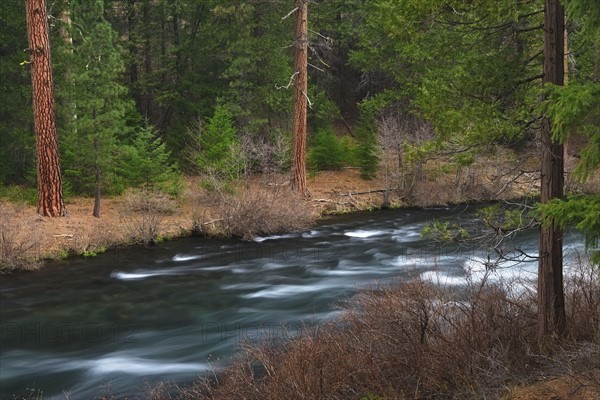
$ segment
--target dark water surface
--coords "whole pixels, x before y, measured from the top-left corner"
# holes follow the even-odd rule
[[[483,275],[482,263],[487,256],[478,249],[431,246],[419,235],[427,221],[448,216],[456,222],[473,218],[472,209],[463,207],[449,210],[401,210],[337,217],[306,232],[247,241],[188,238],[168,242],[152,248],[140,247],[108,252],[92,259],[74,259],[52,264],[39,272],[0,277],[0,398],[5,399],[33,388],[43,391],[45,398],[64,398],[63,391],[74,399],[91,398],[110,392],[119,396],[135,395],[147,384],[157,381],[189,382],[195,377],[227,364],[242,340],[259,340],[267,334],[284,340],[306,324],[314,324],[337,313],[331,303],[351,296],[359,288],[418,276],[450,285],[464,285],[465,278],[478,279]],[[517,274],[528,279],[533,279],[537,264],[513,262],[490,278],[495,279]],[[537,233],[531,232],[518,238],[519,246],[526,251],[536,253]],[[578,249],[582,247],[580,236],[570,235],[566,242]]]

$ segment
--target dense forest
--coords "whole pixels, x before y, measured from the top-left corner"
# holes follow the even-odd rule
[[[314,170],[359,166],[365,179],[375,175],[384,151],[398,153],[398,159],[417,165],[432,152],[447,152],[458,165],[469,165],[475,154],[490,151],[496,146],[517,148],[540,141],[540,133],[562,144],[570,134],[580,136],[587,145],[575,155],[581,159],[574,175],[583,180],[600,164],[599,102],[600,72],[600,8],[594,0],[566,0],[566,26],[561,36],[561,82],[557,84],[544,69],[544,58],[552,59],[544,50],[544,1],[495,2],[322,0],[309,2],[308,73],[308,166]],[[48,4],[59,147],[66,195],[120,194],[126,187],[153,186],[172,194],[179,192],[179,174],[207,173],[218,180],[234,180],[254,172],[289,171],[291,159],[294,64],[294,1],[190,0],[158,0],[98,1],[58,0]],[[0,72],[2,85],[1,108],[0,185],[35,186],[36,164],[25,4],[22,0],[8,0],[1,6],[2,35]],[[546,214],[579,224],[596,241],[599,229],[597,220],[598,198],[576,196],[566,203],[552,205]]]
[[[216,139],[222,147],[240,146],[236,151],[248,153],[251,171],[289,168],[289,156],[284,148],[290,142],[293,68],[293,18],[285,18],[294,7],[293,1],[224,1],[164,0],[92,1],[60,0],[48,4],[61,156],[68,193],[92,194],[96,165],[102,170],[102,187],[106,193],[120,193],[127,185],[139,185],[146,180],[165,181],[176,171],[195,172],[217,157]],[[323,0],[309,3],[309,133],[312,147],[335,141],[333,127],[348,137],[339,145],[346,151],[325,161],[317,156],[311,161],[316,169],[350,163],[361,165],[366,177],[376,172],[378,126],[393,119],[403,133],[400,144],[416,153],[444,148],[457,151],[457,162],[469,162],[469,154],[492,144],[515,146],[538,137],[543,107],[553,114],[557,136],[575,131],[591,136],[593,145],[582,154],[581,174],[597,167],[598,63],[598,8],[595,1],[565,1],[569,14],[566,33],[568,86],[551,91],[549,107],[541,104],[543,66],[543,1],[511,2],[488,2]],[[3,185],[32,184],[35,179],[30,86],[24,1],[14,0],[2,2],[2,136],[0,180]],[[253,154],[248,143],[263,145],[262,154]],[[146,165],[140,160],[153,152],[155,165]],[[211,129],[226,133],[211,138]]]

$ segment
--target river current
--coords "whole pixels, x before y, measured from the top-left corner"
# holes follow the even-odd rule
[[[425,223],[436,218],[448,218],[453,222],[472,220],[474,207],[462,207],[452,209],[384,211],[336,217],[305,232],[260,238],[250,241],[185,238],[150,247],[138,247],[110,251],[92,259],[75,258],[54,263],[37,272],[0,277],[0,395],[2,399],[39,390],[48,398],[91,398],[110,393],[118,397],[138,394],[146,386],[158,381],[187,382],[227,365],[243,341],[261,340],[266,336],[287,339],[306,327],[339,313],[333,304],[356,293],[360,288],[418,277],[441,284],[459,286],[483,276],[488,255],[482,249],[434,245],[420,236]],[[504,279],[516,276],[534,282],[537,263],[511,261],[490,275],[489,279]],[[537,252],[537,231],[519,235],[516,242],[522,251],[533,254]],[[581,237],[573,232],[566,235],[566,257],[583,248]]]

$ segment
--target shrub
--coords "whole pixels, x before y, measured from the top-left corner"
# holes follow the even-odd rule
[[[213,226],[213,233],[229,237],[236,237],[248,239],[261,235],[268,235],[306,229],[314,220],[312,208],[296,194],[291,192],[288,188],[275,187],[271,188],[257,188],[247,190],[236,196],[230,195],[224,197],[217,211],[217,215],[221,217]]]
[[[15,270],[31,270],[36,269],[40,266],[41,262],[39,258],[39,243],[34,235],[30,235],[30,228],[24,225],[22,216],[23,211],[20,206],[14,207],[8,204],[0,203],[0,273],[9,272]]]
[[[351,139],[345,137],[341,139],[330,129],[315,132],[308,155],[308,164],[311,169],[316,171],[329,170],[337,170],[348,164],[354,159],[353,155],[354,147]]]
[[[198,153],[194,155],[196,166],[200,172],[218,177],[221,180],[234,180],[240,177],[243,165],[242,161],[239,156],[240,152],[236,137],[236,130],[233,124],[233,118],[230,112],[223,106],[220,105],[215,108],[214,115],[210,118],[201,131],[195,133],[198,137],[200,148]]]
[[[37,189],[33,187],[27,187],[16,185],[6,186],[0,185],[0,199],[5,199],[13,203],[33,205],[37,205]]]
[[[178,195],[181,189],[181,184],[177,165],[170,161],[170,154],[165,145],[153,130],[149,129],[140,129],[137,133],[132,144],[123,148],[123,157],[120,167],[120,175],[124,176],[128,185],[135,187],[144,187],[151,190],[159,190],[172,195]]]
[[[162,223],[166,215],[173,215],[177,210],[177,206],[176,202],[164,193],[156,190],[143,189],[141,190],[135,190],[126,195],[126,200],[122,210],[126,234],[130,241],[134,243],[147,244],[155,243],[161,241],[160,234]]]

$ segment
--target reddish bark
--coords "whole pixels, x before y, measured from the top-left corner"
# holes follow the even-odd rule
[[[307,120],[307,92],[308,88],[307,77],[308,25],[307,27],[308,11],[308,0],[296,0],[296,5],[295,52],[295,71],[294,102],[293,137],[292,162],[292,189],[305,195],[308,195],[306,179],[306,142]]]
[[[56,217],[64,216],[66,212],[63,198],[62,183],[55,117],[55,110],[50,52],[48,17],[46,5],[46,0],[25,0],[29,48],[31,56],[31,74],[32,84],[34,128],[36,137],[37,159],[38,193],[38,213],[43,216]]]

